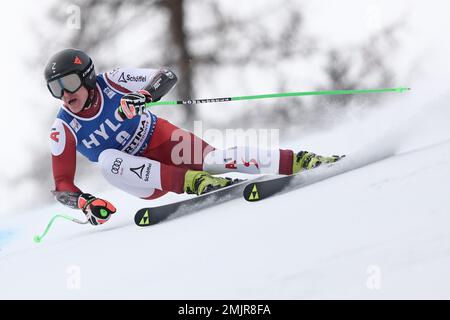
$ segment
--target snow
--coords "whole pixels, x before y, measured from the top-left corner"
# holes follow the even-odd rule
[[[103,226],[78,225],[68,221],[58,220],[41,244],[32,243],[33,236],[42,232],[47,222],[54,214],[63,213],[82,218],[82,213],[64,208],[58,204],[6,217],[0,221],[0,299],[27,298],[90,299],[94,298],[205,299],[297,299],[334,298],[349,299],[450,298],[450,222],[448,193],[450,177],[450,129],[447,124],[450,113],[441,101],[449,101],[441,97],[436,101],[417,98],[413,93],[398,96],[391,104],[373,111],[363,119],[358,115],[335,129],[325,130],[320,134],[285,143],[297,150],[303,147],[326,154],[351,153],[364,147],[375,155],[395,151],[394,155],[360,168],[262,202],[250,203],[240,199],[147,228],[135,227],[133,220],[134,211],[150,203],[132,197],[120,191],[108,191],[98,195],[110,200],[118,207],[118,212]],[[152,203],[165,203],[181,197],[171,195]]]

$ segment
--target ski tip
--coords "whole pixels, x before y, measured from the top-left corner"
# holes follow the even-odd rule
[[[149,209],[143,209],[145,210],[140,210],[136,213],[135,218],[135,223],[137,226],[144,227],[148,226],[152,224],[151,222]]]
[[[261,199],[259,194],[258,187],[256,183],[252,183],[248,185],[247,185],[244,190],[244,199],[250,202],[253,202],[258,201]]]

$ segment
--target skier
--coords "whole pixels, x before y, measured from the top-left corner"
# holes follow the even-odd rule
[[[177,81],[175,73],[167,68],[155,69],[119,68],[97,75],[91,58],[84,52],[74,49],[65,49],[52,56],[46,65],[44,73],[48,89],[54,98],[61,99],[63,104],[60,108],[50,132],[53,174],[55,183],[54,195],[59,202],[72,208],[82,209],[91,225],[104,224],[117,209],[109,202],[82,191],[74,184],[76,164],[76,151],[99,165],[106,180],[116,187],[143,199],[155,199],[169,192],[202,194],[234,183],[231,179],[211,175],[228,172],[290,174],[313,168],[323,163],[330,163],[339,160],[338,156],[324,157],[304,150],[296,154],[291,150],[270,150],[266,153],[254,148],[237,147],[225,150],[216,149],[195,135],[179,128],[162,118],[156,116],[144,107],[145,103],[158,101],[173,88]],[[181,143],[185,148],[174,157],[174,151]],[[259,166],[264,160],[267,166]],[[261,154],[265,154],[267,158],[261,159]]]

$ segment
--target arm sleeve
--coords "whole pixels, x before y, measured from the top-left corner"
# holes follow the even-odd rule
[[[120,92],[124,93],[135,92],[146,87],[153,80],[154,76],[158,73],[159,69],[131,68],[117,68],[112,71],[105,73],[105,77],[108,84],[115,89]]]
[[[174,87],[177,81],[177,78],[174,72],[166,68],[156,69],[128,68],[118,68],[110,72],[104,74],[108,84],[115,89],[123,93],[135,92],[141,89],[144,89],[150,92],[154,101],[158,101]]]
[[[52,167],[55,186],[53,193],[58,201],[72,208],[77,208],[77,201],[78,197],[81,193],[81,191],[74,183],[74,179],[76,168],[76,139],[72,132],[62,120],[57,119],[52,128],[50,135],[50,141],[52,156]]]

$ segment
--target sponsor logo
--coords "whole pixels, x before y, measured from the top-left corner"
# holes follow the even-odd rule
[[[134,173],[141,179],[142,179],[143,170],[145,166],[145,164],[142,165],[142,166],[135,168],[130,168],[130,171]]]
[[[123,71],[119,77],[118,82],[127,83],[131,81],[132,82],[146,82],[147,80],[147,76],[140,76],[142,75],[134,76],[127,74],[126,77]]]
[[[70,123],[70,125],[72,128],[76,133],[80,130],[82,126],[81,125],[77,120],[75,117]]]
[[[110,137],[110,131],[115,132],[120,128],[121,124],[120,122],[118,123],[113,123],[110,119],[106,119],[105,122],[101,123],[98,128],[98,129],[93,131],[88,137],[88,138],[82,140],[82,142],[86,148],[90,149],[93,147],[98,147],[102,144],[101,143],[102,140],[107,141]],[[119,139],[118,142],[120,142]]]
[[[151,166],[150,162],[147,166],[145,173],[144,180],[145,181],[149,181],[152,164]]]
[[[115,113],[115,119],[107,119],[98,126],[96,130],[92,129],[90,134],[81,141],[85,148],[90,149],[100,147],[104,141],[108,141],[110,138],[114,138],[123,148],[123,152],[131,154],[142,148],[150,131],[152,122],[152,118],[149,113],[145,113],[142,115],[137,128],[133,128],[134,132],[132,133],[125,130],[119,130],[123,124],[123,120],[119,118],[118,112],[116,108]]]
[[[122,72],[122,73],[119,77],[118,82],[120,82],[127,83],[127,82],[124,76],[124,72]]]
[[[259,200],[260,196],[259,198],[259,192],[258,192],[256,184],[254,184],[251,192],[247,200],[252,201],[254,201]]]
[[[141,120],[140,125],[135,135],[128,146],[123,150],[125,152],[131,154],[141,143],[142,139],[146,137],[148,132],[149,123],[148,121],[144,119],[145,120]]]
[[[64,151],[66,142],[65,127],[64,129],[63,121],[57,118],[51,128],[49,136],[50,140],[50,146],[52,155],[57,156],[61,155]]]
[[[135,168],[130,168],[130,172],[131,171],[137,175],[140,179],[145,181],[149,181],[151,169],[152,166],[151,163],[146,164],[148,165],[144,164],[142,166]],[[145,174],[144,171],[144,167],[145,169]]]
[[[173,79],[175,77],[174,73],[169,70],[164,70],[164,74],[170,79]]]
[[[236,160],[235,160],[223,159],[227,161],[229,161],[225,163],[225,168],[228,169],[237,169],[237,164]],[[252,165],[253,165],[258,169],[259,169],[259,165],[257,161],[254,159],[249,160],[251,161],[246,161],[243,159],[241,159],[244,166],[248,168],[249,167]]]
[[[159,88],[161,84],[162,78],[158,78],[158,80],[152,85],[155,90]]]
[[[54,74],[56,71],[56,62],[53,62],[52,64],[52,68],[51,68]]]
[[[76,56],[74,60],[73,64],[76,64],[81,65],[82,63],[81,59],[77,56]]]
[[[113,69],[113,70],[109,72],[109,75],[114,76],[120,69],[121,68],[117,68]]]
[[[116,158],[111,168],[111,172],[114,174],[118,174],[121,167],[121,165],[123,161],[123,159],[121,158]]]
[[[111,99],[117,94],[109,88],[108,87],[104,87],[106,88],[102,91],[109,97],[107,98]]]
[[[236,161],[234,159],[233,161],[226,163],[225,166],[226,169],[237,169]]]
[[[150,223],[149,217],[149,213],[147,209],[145,213],[146,214],[144,214],[139,223],[139,225],[149,225]]]
[[[58,143],[59,142],[59,138],[60,132],[56,131],[56,128],[53,128],[51,129],[52,131],[50,135],[50,138],[56,142]]]
[[[243,159],[242,160],[242,161],[245,167],[251,167],[249,166],[253,164],[257,169],[259,169],[259,165],[257,161],[254,159],[252,159],[248,162]]]
[[[232,101],[231,98],[216,98],[214,99],[206,99],[188,100],[184,100],[183,99],[182,104],[186,104],[191,105],[191,104],[208,103],[223,102]]]
[[[83,78],[87,76],[86,75],[90,73],[93,69],[94,68],[94,64],[92,62],[89,67],[82,75]],[[92,78],[92,74],[91,77],[89,78]]]

